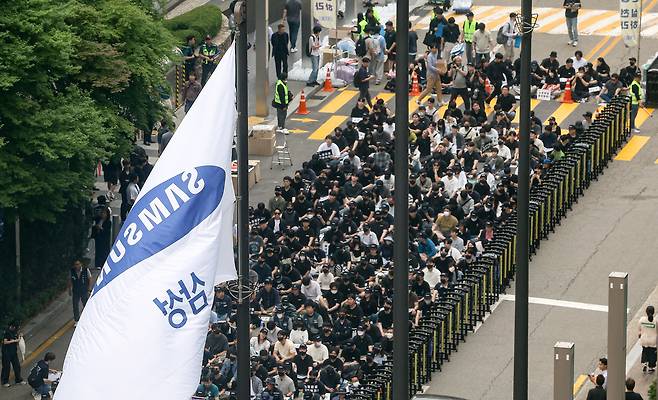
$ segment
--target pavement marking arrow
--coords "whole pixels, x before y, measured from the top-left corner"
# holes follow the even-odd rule
[[[317,122],[317,120],[316,119],[306,118],[291,118],[292,121],[296,121],[305,123],[312,122]]]
[[[289,129],[290,134],[291,133],[298,134],[304,133],[308,133],[308,131],[299,129]]]

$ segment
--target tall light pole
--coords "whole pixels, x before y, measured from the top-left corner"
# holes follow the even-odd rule
[[[528,400],[528,320],[529,252],[529,158],[530,106],[530,75],[532,30],[534,26],[532,11],[532,0],[521,0],[521,15],[522,23],[516,23],[522,37],[520,80],[520,121],[517,207],[518,219],[516,250],[516,264],[514,353],[514,377],[513,400]]]
[[[394,226],[394,298],[393,309],[394,329],[393,354],[393,399],[409,399],[409,362],[408,358],[409,346],[408,287],[408,244],[409,240],[408,183],[408,149],[409,145],[408,110],[409,95],[408,78],[408,35],[409,9],[408,0],[397,0],[396,36],[396,68],[395,135],[394,162],[395,188],[394,199],[395,203]]]
[[[237,299],[237,373],[240,378],[237,382],[238,399],[250,399],[250,383],[249,316],[249,296],[251,285],[249,279],[248,236],[249,229],[248,210],[249,201],[248,192],[248,93],[247,66],[247,32],[246,15],[247,0],[243,0],[236,3],[234,14],[236,22],[236,84],[237,122],[237,152],[238,170],[237,219],[238,251],[238,286],[235,295]]]

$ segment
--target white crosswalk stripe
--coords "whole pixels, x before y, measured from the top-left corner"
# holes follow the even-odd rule
[[[579,33],[589,35],[620,36],[619,20],[619,14],[618,10],[581,9],[578,17]],[[538,26],[535,32],[554,34],[567,34],[566,23],[558,23],[564,20],[564,9],[541,7],[533,9],[538,15]],[[485,23],[489,31],[496,31],[506,20],[505,16],[512,12],[519,12],[519,7],[481,6],[476,6],[472,8],[476,21]],[[647,13],[642,16],[642,37],[658,37],[658,13]],[[420,30],[427,29],[430,19],[429,15],[417,21],[416,28]],[[453,16],[460,27],[465,19],[465,15],[457,15],[450,13],[446,17]]]

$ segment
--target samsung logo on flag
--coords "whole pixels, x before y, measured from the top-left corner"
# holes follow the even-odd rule
[[[126,270],[166,248],[183,237],[212,213],[220,203],[224,192],[226,173],[222,168],[215,166],[201,166],[186,171],[161,183],[142,196],[133,206],[117,237],[106,262],[97,280],[93,293],[95,294]]]

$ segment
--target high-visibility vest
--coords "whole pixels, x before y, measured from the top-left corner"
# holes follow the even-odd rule
[[[289,102],[289,92],[286,84],[281,80],[277,80],[275,88],[274,99],[274,103],[281,105],[287,105]],[[284,90],[285,96],[283,100],[286,102],[284,102],[280,101],[282,100],[279,95],[279,87],[282,86]]]
[[[637,105],[642,98],[642,91],[641,84],[637,81],[635,80],[634,79],[629,88],[632,102],[633,105]],[[637,97],[634,91],[634,86],[637,87],[637,92],[640,94]]]
[[[359,34],[361,38],[365,33],[366,28],[368,24],[366,20],[364,19],[358,23],[359,29]]]
[[[476,31],[477,23],[475,20],[473,20],[469,22],[468,19],[464,21],[463,26],[463,37],[465,42],[472,42],[474,33]]]
[[[205,42],[201,47],[201,51],[204,56],[212,58],[214,56],[218,53],[218,48],[215,44],[207,45]],[[211,62],[205,59],[204,60],[203,64],[207,64]]]

